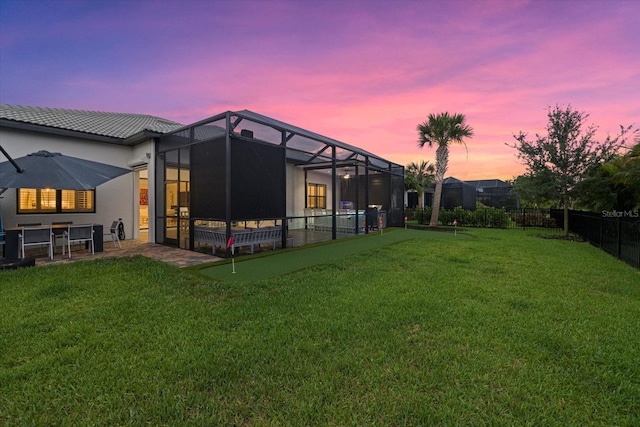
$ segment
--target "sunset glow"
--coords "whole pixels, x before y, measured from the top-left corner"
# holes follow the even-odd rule
[[[150,114],[188,124],[227,110],[248,109],[351,144],[401,164],[435,159],[435,149],[419,148],[416,126],[434,112],[463,113],[475,131],[466,148],[452,146],[448,176],[464,179],[512,178],[524,172],[509,145],[515,132],[543,133],[548,106],[567,105],[590,114],[588,121],[599,126],[598,138],[619,132],[619,125],[640,125],[640,2],[631,0],[575,1],[416,1],[249,1],[35,1],[0,0],[0,103],[45,107]]]

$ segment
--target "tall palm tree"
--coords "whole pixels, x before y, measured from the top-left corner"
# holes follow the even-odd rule
[[[434,165],[430,165],[428,161],[421,160],[420,163],[410,162],[405,169],[410,178],[411,182],[415,183],[415,190],[417,190],[419,197],[419,207],[424,208],[424,196],[425,188],[430,186],[434,179],[435,171]]]
[[[429,113],[428,120],[417,126],[419,137],[419,147],[423,147],[425,144],[430,148],[437,144],[436,155],[435,189],[430,222],[430,227],[437,227],[444,176],[448,168],[449,144],[454,143],[466,145],[462,139],[473,136],[473,129],[465,122],[465,115],[455,113],[452,115],[446,112],[435,115]]]

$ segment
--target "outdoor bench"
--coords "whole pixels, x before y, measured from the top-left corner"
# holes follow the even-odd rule
[[[264,227],[262,228],[252,229],[232,230],[232,234],[234,241],[234,247],[250,246],[252,255],[254,252],[254,246],[266,243],[272,243],[275,250],[276,244],[282,240],[282,227]],[[200,226],[194,226],[194,242],[207,244],[211,245],[214,252],[216,246],[226,248],[227,242],[225,229]]]

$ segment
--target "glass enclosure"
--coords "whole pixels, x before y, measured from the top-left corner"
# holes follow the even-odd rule
[[[374,218],[365,212],[376,209],[375,226],[382,217],[386,226],[404,226],[404,168],[361,149],[247,110],[235,112],[228,111],[158,138],[156,153],[156,242],[191,249],[195,248],[194,227],[205,227],[229,238],[237,230],[281,228],[282,246],[287,246],[287,237],[293,228],[308,230],[311,224],[323,232],[331,234],[368,232]],[[306,216],[321,217],[311,221]]]

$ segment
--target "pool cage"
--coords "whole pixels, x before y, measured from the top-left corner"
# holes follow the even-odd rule
[[[293,244],[293,234],[304,232],[324,233],[330,240],[342,236],[369,232],[380,227],[404,227],[404,168],[359,148],[247,110],[235,112],[228,111],[162,136],[157,141],[155,163],[155,242],[194,250],[202,243],[194,231],[200,229],[215,230],[217,240],[203,243],[226,250],[225,243],[241,229],[245,235],[250,230],[279,229],[280,233],[270,233],[272,240],[277,238],[280,248]]]

